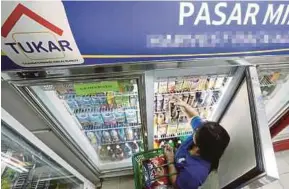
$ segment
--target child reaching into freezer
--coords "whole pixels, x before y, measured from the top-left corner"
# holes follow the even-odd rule
[[[190,123],[194,131],[194,134],[186,139],[181,145],[175,154],[172,148],[168,145],[165,146],[165,156],[169,165],[169,174],[173,174],[170,177],[170,181],[173,185],[179,189],[198,189],[198,187],[202,186],[210,173],[213,171],[218,169],[219,160],[229,143],[230,137],[226,130],[220,125],[216,122],[211,122],[202,120],[198,115],[198,113],[189,105],[187,103],[176,97],[172,97],[176,105],[180,107],[181,111],[186,114],[188,118],[192,118]]]

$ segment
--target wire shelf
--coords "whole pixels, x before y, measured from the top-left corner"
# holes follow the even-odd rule
[[[85,113],[102,113],[106,112],[113,113],[117,112],[118,113],[125,113],[126,110],[132,110],[137,112],[139,111],[139,107],[137,106],[133,106],[117,108],[113,108],[105,106],[99,107],[100,106],[95,107],[91,106],[92,107],[87,107],[86,105],[86,107],[74,109],[73,112],[74,114]]]
[[[101,144],[99,145],[103,146],[110,145],[121,144],[133,142],[142,142],[142,140],[141,139],[137,139],[135,140],[130,140],[120,141],[108,142],[110,143],[101,142]]]
[[[135,123],[131,124],[122,124],[114,125],[106,126],[108,125],[94,126],[87,126],[84,128],[83,129],[84,132],[102,131],[111,130],[116,130],[130,128],[140,128],[141,126],[141,124],[139,123]]]
[[[192,135],[193,133],[193,131],[190,131],[186,132],[182,132],[174,134],[169,134],[159,136],[161,135],[155,135],[154,138],[155,140],[159,140],[172,138],[176,138],[185,136]]]
[[[161,95],[166,96],[175,95],[179,95],[194,94],[200,92],[221,92],[221,89],[205,89],[207,90],[202,90],[186,91],[171,92],[161,93],[155,93],[155,96]]]

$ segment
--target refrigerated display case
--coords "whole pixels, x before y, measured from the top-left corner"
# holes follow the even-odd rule
[[[275,158],[269,131],[256,68],[252,66],[245,60],[236,58],[226,59],[215,59],[170,61],[162,62],[150,62],[96,66],[78,66],[47,69],[22,70],[2,73],[2,77],[14,86],[17,90],[37,111],[41,116],[54,123],[64,134],[70,136],[70,142],[76,144],[88,156],[100,173],[99,177],[105,177],[116,172],[127,173],[131,168],[131,160],[125,154],[153,148],[159,146],[164,138],[169,142],[175,141],[176,145],[193,132],[188,126],[188,120],[169,100],[173,94],[184,99],[197,109],[204,119],[221,122],[231,136],[231,141],[220,162],[219,177],[221,188],[235,188],[247,185],[254,186],[260,186],[277,179],[278,175]],[[125,150],[127,145],[132,150]]]
[[[260,81],[260,85],[264,102],[266,108],[266,112],[269,124],[270,127],[274,125],[289,109],[289,61],[288,56],[281,56],[279,57],[256,57],[246,58],[249,62],[257,66],[258,76]]]
[[[33,144],[22,135],[25,131],[20,134],[13,128],[18,126],[15,125],[12,127],[5,121],[9,121],[14,118],[7,118],[7,113],[2,108],[2,114],[5,118],[1,119],[1,188],[6,189],[27,188],[36,189],[57,189],[61,188],[66,189],[81,189],[85,187],[91,189],[94,187],[89,187],[81,180],[66,169],[64,164],[60,165],[54,159],[47,155],[48,151],[42,152],[38,147]],[[15,120],[12,120],[13,123]]]

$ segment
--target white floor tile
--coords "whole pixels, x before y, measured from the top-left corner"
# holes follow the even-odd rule
[[[262,187],[262,189],[284,189],[282,185],[281,185],[279,181],[274,181],[276,182],[273,182]]]
[[[279,180],[281,184],[284,188],[284,189],[288,189],[289,187],[289,173],[285,174],[280,175],[280,180]]]
[[[134,183],[134,181],[133,176],[128,176],[124,177],[121,177],[120,180],[120,185],[119,189],[133,189],[135,188]]]
[[[102,187],[102,189],[120,189],[119,186],[120,182],[120,178],[113,178],[115,179],[104,180]]]

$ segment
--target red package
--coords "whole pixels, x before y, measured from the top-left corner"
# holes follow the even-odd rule
[[[147,188],[151,188],[153,189],[161,185],[167,185],[169,182],[169,180],[167,176],[168,175],[168,171],[167,166],[163,166],[165,163],[166,165],[166,160],[163,154],[160,156],[154,158],[150,158],[149,160],[142,162],[145,164],[144,166],[146,170],[146,172],[147,172],[151,173],[145,177],[150,180],[152,180],[152,182],[147,185]],[[154,178],[159,178],[155,180],[154,179]]]

